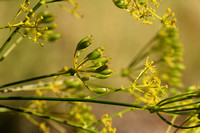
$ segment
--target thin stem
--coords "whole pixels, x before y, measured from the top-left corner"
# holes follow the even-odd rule
[[[177,114],[182,115],[190,115],[192,112],[193,114],[195,110],[196,112],[195,113],[199,113],[200,111],[196,111],[197,110],[199,110],[199,108],[190,108],[186,109],[180,109],[169,111],[159,110],[165,113]],[[188,112],[185,112],[186,111]]]
[[[88,127],[94,126],[93,125],[98,123],[102,121],[102,119],[108,119],[113,118],[117,116],[121,116],[119,117],[123,116],[121,115],[128,112],[132,110],[133,110],[133,108],[129,108],[124,110],[109,116],[105,118],[102,118],[88,125]]]
[[[0,97],[0,100],[39,100],[54,101],[66,101],[70,102],[68,101],[79,102],[85,102],[96,103],[103,104],[114,105],[128,107],[132,107],[143,110],[153,110],[158,111],[155,108],[146,106],[145,105],[141,105],[135,104],[125,103],[110,101],[99,100],[79,98],[64,98],[48,97]]]
[[[150,12],[157,18],[161,20],[164,19],[162,18],[156,14],[150,9],[149,8],[145,8]]]
[[[158,106],[162,105],[160,104],[166,101],[174,99],[180,97],[194,94],[197,94],[197,92],[191,92],[193,93],[188,93],[176,95],[171,97],[166,98],[157,103]]]
[[[65,0],[51,0],[49,1],[45,1],[45,4],[48,4],[58,2],[63,1]]]
[[[14,111],[21,113],[29,114],[35,116],[42,118],[43,118],[55,121],[56,122],[62,123],[70,126],[82,129],[92,133],[97,133],[98,131],[93,130],[89,128],[85,127],[81,125],[76,124],[62,119],[56,117],[50,116],[43,114],[35,112],[30,111],[26,111],[26,110],[13,107],[2,105],[0,105],[0,107],[6,108],[11,110]]]
[[[176,128],[183,129],[189,129],[193,128],[200,127],[200,124],[198,124],[194,126],[185,127],[181,126],[178,126],[166,120],[163,116],[158,113],[157,114],[163,121],[172,126]]]
[[[65,98],[49,97],[0,97],[0,100],[38,100],[55,101],[63,101],[67,102],[65,101],[72,102],[82,102],[97,103],[102,104],[113,105],[127,107],[131,107],[142,110],[148,110],[153,113],[154,112],[162,112],[170,114],[181,114],[186,115],[191,114],[191,112],[181,113],[175,111],[177,110],[171,111],[165,111],[159,108],[150,107],[145,105],[134,104],[118,102],[110,101],[101,100],[97,100],[86,98]],[[192,110],[195,108],[191,108],[193,109],[183,109],[183,111]],[[199,113],[200,111],[196,111],[195,113]],[[197,109],[196,107],[195,110],[196,109]],[[179,111],[178,109],[177,111]],[[181,109],[180,111],[182,111]]]
[[[51,82],[39,84],[38,83],[36,84],[32,84],[20,86],[9,88],[4,89],[0,89],[0,93],[7,93],[12,92],[27,91],[34,91],[39,88],[40,88],[41,91],[42,89],[45,90],[51,89],[51,87],[52,83],[55,87],[56,85],[56,88],[62,89],[66,88],[62,86],[65,86],[63,82],[64,82],[64,80],[60,80],[58,81],[57,81],[53,83]]]
[[[171,122],[173,125],[177,117],[177,115],[174,115],[171,121]],[[167,129],[166,133],[170,133],[171,127],[173,126],[169,125]]]
[[[11,47],[6,51],[0,59],[0,63],[1,62],[10,54],[10,51],[11,53],[13,49],[14,51],[14,49],[17,45],[18,44],[23,40],[23,37],[22,36],[18,38],[15,43],[13,43]]]
[[[38,28],[36,29],[42,28],[46,28],[44,27],[32,26],[21,24],[15,24],[17,25],[6,26],[0,27],[0,29],[6,29],[10,28],[8,29],[13,28],[18,28],[16,27],[23,28]]]
[[[139,74],[136,78],[133,84],[134,85],[136,85],[139,80],[144,73],[148,70],[148,67],[145,67]]]
[[[14,82],[9,83],[2,85],[0,85],[0,88],[9,87],[9,86],[18,85],[19,84],[28,82],[37,80],[51,77],[56,76],[68,74],[70,74],[70,76],[73,76],[74,74],[74,69],[70,68],[72,69],[67,70],[69,71],[65,71],[49,74],[40,76],[27,79]]]
[[[115,89],[107,92],[105,93],[99,94],[95,96],[93,96],[89,99],[92,99],[100,97],[106,95],[111,94],[115,92],[121,91],[122,89],[120,87],[119,89]]]
[[[198,105],[200,102],[200,101],[196,101],[198,102],[193,102],[188,104],[184,104],[176,106],[164,108],[160,108],[160,110],[164,110],[173,109],[177,108],[184,107],[192,105]]]
[[[194,114],[190,116],[179,126],[181,127],[191,119],[195,114]],[[177,133],[179,129],[178,127],[174,132],[175,133]]]
[[[169,101],[159,105],[160,107],[165,105],[168,104],[180,101],[191,99],[197,97],[199,95],[194,95],[190,96],[187,96],[182,98],[178,98],[172,101]]]

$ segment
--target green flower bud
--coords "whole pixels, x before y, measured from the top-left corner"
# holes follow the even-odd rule
[[[56,28],[57,26],[57,24],[53,24],[49,26],[48,25],[48,30],[52,30]]]
[[[182,88],[183,86],[184,85],[180,82],[174,82],[172,85],[176,88]]]
[[[94,71],[100,67],[97,66],[93,66],[95,67],[90,67],[88,70],[88,72],[96,72]]]
[[[53,34],[48,37],[48,41],[51,42],[55,41],[61,37],[61,34],[60,33],[56,33],[54,34]]]
[[[127,1],[128,0],[113,0],[114,4],[119,8],[123,9],[127,9],[128,4]]]
[[[71,79],[67,79],[63,82],[66,84],[67,88],[76,88],[80,86],[80,82],[79,81],[75,81]]]
[[[96,49],[92,52],[90,53],[85,57],[89,60],[93,60],[99,58],[102,54],[104,49],[102,48],[104,47],[100,47]]]
[[[178,63],[180,64],[176,64],[175,67],[175,69],[180,70],[184,70],[185,68],[184,64]]]
[[[124,76],[129,76],[131,72],[130,71],[129,69],[122,69],[121,74],[121,76],[126,77]]]
[[[173,70],[169,72],[169,75],[175,77],[179,78],[183,76],[182,75],[179,71],[175,70]]]
[[[172,57],[172,61],[182,62],[183,60],[184,59],[180,56],[174,56],[176,57]]]
[[[101,79],[105,79],[111,76],[109,75],[108,75],[99,74],[95,75],[95,78]]]
[[[89,77],[82,77],[81,79],[84,81],[88,81],[89,79]]]
[[[100,72],[100,74],[107,75],[113,74],[111,73],[114,72],[110,69],[105,69],[104,71]]]
[[[37,17],[39,17],[37,18],[43,17],[43,19],[41,19],[40,23],[49,23],[53,22],[55,18],[54,18],[52,14],[49,13],[51,12],[45,11],[40,13],[39,13]]]
[[[103,71],[109,67],[106,65],[104,65],[99,67],[94,71],[97,73],[99,73]]]
[[[190,86],[186,88],[185,91],[186,92],[194,92],[196,90],[196,86]]]
[[[53,34],[53,30],[45,30],[43,33],[46,35],[44,36],[49,36],[49,35]]]
[[[91,90],[96,93],[100,94],[105,93],[109,91],[108,88],[92,88]]]
[[[92,37],[88,36],[84,38],[77,44],[77,46],[76,51],[81,50],[83,50],[88,47],[91,43],[91,38]]]
[[[103,64],[107,63],[109,59],[105,57],[100,57],[94,60],[92,60],[92,63],[97,64]]]

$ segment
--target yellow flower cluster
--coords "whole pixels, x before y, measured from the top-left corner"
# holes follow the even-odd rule
[[[74,122],[74,123],[82,125],[84,127],[86,127],[91,123],[95,121],[95,117],[94,116],[91,112],[91,107],[84,103],[74,103],[70,104],[72,105],[69,111],[69,115],[68,113],[70,121]],[[82,133],[85,131],[78,129],[78,132]]]
[[[62,5],[63,4],[58,4],[58,6],[59,6],[64,10],[70,13],[76,17],[78,18],[82,18],[84,16],[77,11],[78,9],[79,7],[80,9],[80,5],[76,2],[73,0],[67,0],[67,2],[74,8],[72,9],[71,9],[67,7]]]
[[[172,10],[168,8],[165,14],[161,18],[160,16],[156,14],[156,10],[153,8],[158,8],[160,4],[160,1],[156,0],[121,0],[113,0],[114,4],[118,7],[125,10],[131,14],[135,19],[139,21],[140,21],[141,19],[144,24],[152,25],[154,20],[157,18],[158,19],[167,27],[171,27],[175,28],[176,27],[175,25],[176,19],[173,17],[175,16],[173,12],[170,11]]]
[[[103,118],[102,119],[102,123],[103,123],[105,127],[102,129],[102,133],[116,133],[116,128],[112,128],[112,118],[108,118],[108,114],[104,114]]]
[[[147,58],[146,62],[145,67],[138,76],[134,82],[133,84],[132,82],[132,88],[128,89],[130,90],[128,91],[136,97],[135,102],[138,103],[144,103],[148,105],[153,105],[157,104],[160,100],[160,96],[161,97],[165,94],[164,89],[165,88],[167,88],[167,86],[161,86],[161,81],[157,75],[157,69],[156,71],[153,61],[149,62],[149,58]],[[142,84],[140,85],[137,84],[141,83],[139,81],[140,78],[142,78]]]

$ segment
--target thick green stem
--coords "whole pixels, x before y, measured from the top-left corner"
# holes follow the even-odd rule
[[[26,111],[26,110],[13,107],[2,105],[0,105],[0,107],[6,108],[11,110],[14,111],[21,113],[28,114],[42,118],[43,118],[55,121],[61,123],[74,127],[82,129],[92,133],[98,133],[98,131],[93,130],[89,128],[85,127],[81,125],[76,124],[62,119],[56,117],[50,116],[43,114],[35,112],[30,111]]]
[[[177,95],[170,97],[164,99],[157,103],[158,107],[159,106],[163,103],[167,101],[173,100],[173,99],[186,96],[196,95],[198,93],[196,92],[191,92],[193,93],[188,93]]]
[[[155,108],[142,105],[133,104],[127,103],[116,102],[112,101],[96,100],[92,99],[76,98],[64,98],[48,97],[0,97],[0,100],[39,100],[54,101],[63,101],[84,102],[96,103],[103,104],[114,105],[128,107],[132,107],[143,110],[155,110]]]
[[[30,82],[28,81],[33,81],[37,80],[51,77],[56,76],[68,74],[71,74],[68,76],[72,76],[76,73],[74,73],[74,69],[70,68],[72,69],[67,70],[69,71],[65,71],[49,74],[40,76],[27,79],[14,82],[5,84],[4,85],[0,85],[0,88],[9,87],[10,86],[17,85],[23,83]]]
[[[194,94],[192,95],[187,96],[183,97],[182,97],[172,100],[166,102],[161,104],[159,104],[159,107],[169,104],[174,103],[180,101],[188,100],[194,98],[198,97],[198,94]]]
[[[158,113],[157,114],[163,121],[172,126],[176,128],[183,129],[189,129],[193,128],[200,127],[200,124],[196,124],[198,125],[188,127],[178,126],[172,123],[167,120],[161,115]]]

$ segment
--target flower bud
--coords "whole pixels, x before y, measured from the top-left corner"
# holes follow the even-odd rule
[[[106,65],[104,65],[99,67],[94,71],[97,73],[99,73],[103,71],[109,67]]]
[[[53,22],[55,18],[54,18],[52,14],[49,13],[51,12],[45,11],[43,12],[42,12],[39,14],[38,14],[37,18],[40,18],[42,15],[43,19],[42,18],[40,22],[43,23],[49,23]]]
[[[109,59],[105,57],[100,57],[92,61],[92,63],[97,64],[103,64],[107,63]]]
[[[182,77],[182,73],[178,72],[180,71],[175,70],[171,70],[169,73],[170,77],[171,76],[179,78]]]
[[[81,77],[82,81],[88,81],[89,79],[89,77],[82,77],[82,79]]]
[[[53,24],[47,27],[49,29],[47,30],[52,30],[56,28],[57,26],[57,24]]]
[[[92,37],[88,36],[84,38],[78,43],[76,50],[76,51],[80,50],[84,50],[86,48],[91,44],[91,38]]]
[[[113,74],[111,73],[114,72],[110,69],[105,69],[104,71],[100,72],[100,74],[107,75]]]
[[[48,41],[51,42],[55,41],[61,37],[61,34],[59,33],[55,33],[53,34],[48,37]]]
[[[113,0],[114,4],[119,8],[123,9],[127,9],[128,4],[127,6],[127,0]]]
[[[184,70],[185,68],[184,64],[178,63],[180,64],[176,64],[175,67],[177,70]]]
[[[79,81],[75,81],[71,79],[67,79],[63,82],[66,84],[67,88],[76,88],[80,86],[80,82]]]
[[[102,54],[104,49],[102,48],[104,47],[100,47],[96,49],[92,52],[90,53],[85,57],[89,60],[93,60],[99,58]]]
[[[92,88],[91,90],[96,93],[100,94],[105,93],[109,91],[108,88]]]
[[[192,92],[196,91],[196,86],[190,86],[186,88],[185,91],[186,92]]]
[[[109,75],[108,75],[99,74],[95,75],[95,78],[101,79],[105,79],[111,76]]]

